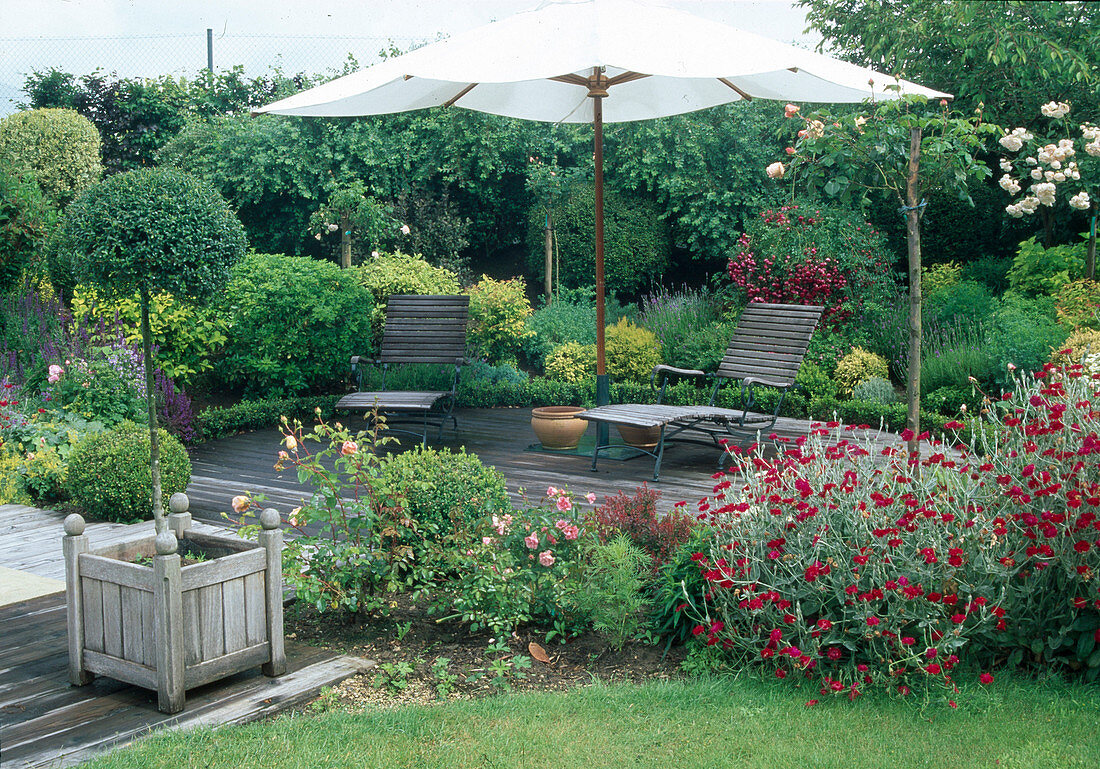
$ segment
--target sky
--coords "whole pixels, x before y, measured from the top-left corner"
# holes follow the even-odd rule
[[[206,28],[212,28],[215,68],[241,64],[252,74],[260,74],[275,63],[286,71],[320,72],[339,67],[350,52],[362,64],[370,64],[390,39],[399,47],[459,32],[540,5],[540,0],[191,0],[0,0],[0,115],[14,111],[26,73],[59,68],[80,75],[99,69],[125,76],[192,75],[207,64]],[[804,14],[788,0],[663,0],[666,4],[782,41],[812,48],[819,38],[804,35]]]

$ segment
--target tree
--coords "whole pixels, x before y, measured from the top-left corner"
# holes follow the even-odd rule
[[[823,35],[822,47],[848,60],[954,93],[956,107],[966,113],[984,103],[988,120],[1005,124],[1029,126],[1038,118],[1033,105],[1053,100],[1070,103],[1095,115],[1100,96],[1095,87],[1100,76],[1100,4],[1079,1],[1046,3],[1011,0],[976,2],[969,0],[799,0],[811,27]]]
[[[930,191],[938,189],[953,191],[968,203],[967,180],[985,178],[992,174],[988,167],[974,158],[984,147],[984,136],[1000,132],[997,126],[983,123],[980,111],[967,118],[951,117],[944,100],[937,113],[923,97],[906,97],[898,100],[869,105],[866,114],[853,113],[837,117],[823,111],[803,118],[805,125],[795,146],[786,149],[791,158],[789,165],[774,162],[766,171],[771,178],[800,177],[810,191],[853,203],[865,203],[871,195],[886,193],[897,200],[906,219],[909,285],[909,324],[908,429],[919,434],[921,323],[921,269],[920,220]],[[787,105],[786,114],[792,118],[801,114],[797,105]],[[910,441],[910,450],[916,450],[916,442]]]
[[[37,109],[13,114],[0,122],[0,162],[9,166],[13,172],[35,180],[46,197],[55,204],[65,205],[81,192],[99,180],[103,171],[100,159],[100,138],[91,122],[74,111],[65,109]]]
[[[340,267],[351,268],[353,240],[377,252],[383,249],[383,243],[391,242],[399,228],[392,215],[392,211],[368,194],[362,182],[355,182],[345,187],[340,187],[330,194],[325,205],[310,217],[309,230],[318,241],[328,234],[339,233],[341,238]],[[408,225],[400,225],[400,232],[407,235],[409,231]]]
[[[226,283],[230,267],[244,255],[246,243],[243,227],[217,192],[180,172],[164,169],[148,169],[118,174],[94,186],[69,206],[59,228],[53,247],[63,253],[62,263],[72,264],[75,279],[95,285],[111,297],[139,294],[149,424],[153,511],[158,535],[167,529],[161,494],[158,436],[153,376],[155,367],[152,354],[149,309],[151,295],[164,291],[184,300],[205,301]]]
[[[1014,128],[999,139],[1000,145],[1013,154],[1012,159],[1002,159],[1000,185],[1008,194],[1017,195],[1027,186],[1027,194],[1005,208],[1011,217],[1018,218],[1039,213],[1044,225],[1044,245],[1048,248],[1054,245],[1052,230],[1053,209],[1059,197],[1064,198],[1072,210],[1090,212],[1091,222],[1087,255],[1086,274],[1089,280],[1095,280],[1096,234],[1096,220],[1100,198],[1100,126],[1088,123],[1077,126],[1081,135],[1075,139],[1073,125],[1067,118],[1072,109],[1069,103],[1052,101],[1042,105],[1038,111],[1050,121],[1047,135],[1040,137],[1022,127]],[[1077,152],[1076,141],[1081,141],[1082,153]]]

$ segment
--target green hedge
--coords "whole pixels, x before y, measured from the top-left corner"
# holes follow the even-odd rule
[[[247,431],[270,428],[278,425],[282,416],[307,422],[315,420],[318,407],[323,418],[330,419],[335,413],[335,404],[342,395],[324,395],[293,398],[280,398],[264,400],[246,400],[228,407],[215,407],[202,410],[196,420],[196,441],[212,440]]]

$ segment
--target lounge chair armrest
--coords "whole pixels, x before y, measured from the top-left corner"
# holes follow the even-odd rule
[[[362,356],[356,355],[351,357],[350,362],[353,367],[362,364],[376,364],[378,361],[367,356]]]
[[[700,370],[695,370],[683,369],[661,364],[654,367],[652,375],[655,378],[666,374],[670,374],[678,376],[707,376],[707,372]]]
[[[791,385],[756,377],[747,377],[742,380],[744,386],[751,386],[756,384],[773,387],[784,389],[789,387]]]

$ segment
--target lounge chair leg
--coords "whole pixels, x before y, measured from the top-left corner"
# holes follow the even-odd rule
[[[657,453],[655,461],[653,481],[658,482],[659,480],[659,473],[663,457],[664,443],[666,425],[661,425]]]

